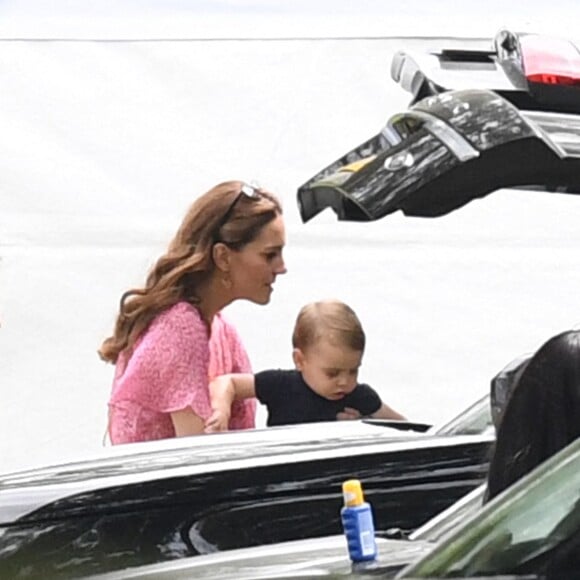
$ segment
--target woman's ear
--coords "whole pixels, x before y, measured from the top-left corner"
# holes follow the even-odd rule
[[[294,348],[292,354],[293,362],[294,360],[295,367],[298,371],[302,371],[303,364],[304,360],[304,355],[302,351],[298,348]]]
[[[223,272],[229,272],[230,268],[230,250],[226,244],[219,242],[214,244],[212,250],[212,256],[214,263],[219,270]]]

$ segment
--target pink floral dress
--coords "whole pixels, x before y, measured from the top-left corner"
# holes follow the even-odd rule
[[[113,444],[127,443],[176,437],[170,413],[190,407],[204,421],[211,413],[211,407],[208,386],[210,380],[219,375],[238,372],[249,373],[251,369],[248,357],[235,328],[219,314],[214,317],[209,338],[207,328],[197,308],[186,302],[179,302],[156,317],[147,330],[137,341],[132,354],[128,360],[122,355],[118,358],[109,405],[109,436]],[[246,429],[255,427],[255,398],[233,403],[229,429]]]

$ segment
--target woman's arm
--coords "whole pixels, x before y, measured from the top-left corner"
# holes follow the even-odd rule
[[[177,437],[200,434],[204,432],[204,420],[191,409],[184,409],[179,411],[173,412],[170,414]]]
[[[253,374],[231,374],[217,377],[210,383],[209,387],[212,410],[212,414],[205,423],[205,432],[213,432],[226,431],[228,427],[232,404],[234,400],[245,399],[255,397],[255,382]]]
[[[378,419],[403,420],[404,422],[406,419],[405,417],[384,403],[382,403],[381,407],[374,413],[370,415],[370,417]]]

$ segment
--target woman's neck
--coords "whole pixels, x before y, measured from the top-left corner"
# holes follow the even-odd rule
[[[204,284],[198,288],[196,293],[199,298],[199,302],[197,305],[202,317],[210,329],[214,316],[232,301],[231,292],[223,287],[220,281],[212,277]]]

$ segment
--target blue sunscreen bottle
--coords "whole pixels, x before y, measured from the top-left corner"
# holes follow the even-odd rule
[[[344,482],[342,486],[344,501],[344,506],[341,510],[341,516],[344,532],[347,540],[349,555],[352,562],[362,562],[375,560],[377,556],[377,550],[373,517],[371,506],[365,502],[360,481],[353,479]]]

